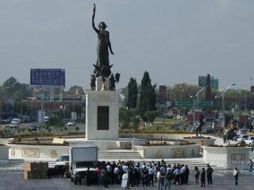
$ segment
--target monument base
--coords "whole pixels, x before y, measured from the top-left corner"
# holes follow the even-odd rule
[[[86,91],[86,140],[114,140],[118,139],[119,117],[119,93],[115,91]]]
[[[222,167],[228,169],[234,169],[234,167],[238,167],[240,169],[247,169],[248,167],[248,163],[250,156],[251,151],[251,147],[222,146],[203,146],[203,155],[204,161],[210,164],[211,165],[215,165],[218,167]]]

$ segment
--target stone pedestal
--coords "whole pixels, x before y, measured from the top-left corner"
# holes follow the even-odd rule
[[[119,96],[118,92],[112,91],[86,91],[86,139],[89,140],[114,140],[118,139],[119,116]]]
[[[194,143],[198,144],[202,146],[205,146],[214,145],[215,141],[215,139],[208,137],[202,137],[191,136],[187,137],[184,137],[183,140]]]
[[[204,161],[210,164],[211,165],[215,165],[218,167],[222,167],[228,169],[234,169],[234,167],[238,167],[238,169],[247,169],[248,167],[248,163],[251,153],[251,147],[241,147],[219,146],[203,146],[203,155]]]
[[[103,79],[103,77],[97,77],[96,80],[96,91],[107,90],[109,90],[109,78],[104,78],[104,82]]]

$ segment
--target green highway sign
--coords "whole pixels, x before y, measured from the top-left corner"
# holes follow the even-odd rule
[[[181,108],[191,108],[192,106],[192,101],[186,100],[176,100],[175,102],[175,106]]]
[[[179,108],[192,108],[193,104],[192,101],[188,100],[176,100],[175,102],[175,106]],[[214,101],[199,101],[198,106],[197,104],[196,108],[203,108],[201,109],[208,108],[213,108],[215,105]]]

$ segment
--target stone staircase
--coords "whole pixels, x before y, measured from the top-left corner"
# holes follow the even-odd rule
[[[100,151],[98,154],[98,159],[101,160],[115,161],[122,160],[143,160],[143,159],[139,153],[135,151],[129,150],[109,150],[105,151]]]
[[[196,166],[199,168],[205,168],[207,167],[207,163],[204,161],[202,157],[198,158],[185,158],[169,159],[165,159],[166,162],[172,164],[180,163],[178,164],[183,165],[188,165],[189,168],[194,168]],[[217,166],[214,165],[210,165],[214,168]]]
[[[98,157],[100,161],[106,161],[131,160],[142,162],[146,162],[148,163],[153,161],[158,162],[156,161],[161,161],[161,159],[145,159],[141,157],[139,153],[131,150],[107,150],[109,151],[100,152],[98,153]],[[176,163],[187,165],[192,169],[196,166],[199,168],[205,168],[207,167],[207,163],[204,161],[202,157],[198,158],[184,158],[168,159],[164,159],[164,162],[165,160],[167,164],[178,164]],[[217,168],[215,165],[211,165],[214,169]]]

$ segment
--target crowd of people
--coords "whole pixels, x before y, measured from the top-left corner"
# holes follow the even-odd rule
[[[185,185],[189,183],[189,177],[192,173],[195,177],[195,182],[201,186],[206,186],[206,180],[208,185],[213,184],[212,176],[213,172],[213,169],[208,163],[207,168],[200,169],[196,166],[192,172],[187,165],[179,164],[167,164],[164,160],[157,162],[153,162],[143,163],[131,161],[105,162],[98,162],[97,166],[94,171],[87,172],[86,179],[87,185],[95,184],[102,185],[107,188],[111,185],[115,184],[119,184],[124,189],[128,189],[132,187],[139,186],[147,187],[150,186],[155,186],[159,190],[170,189],[172,185]]]

